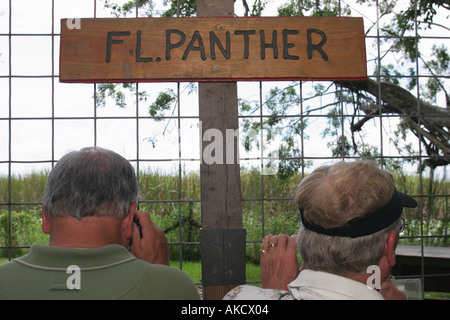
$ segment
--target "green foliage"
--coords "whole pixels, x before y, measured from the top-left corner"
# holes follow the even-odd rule
[[[133,14],[136,6],[136,0],[130,0],[121,5],[118,4],[109,0],[104,0],[104,7],[111,9],[111,13],[116,17],[126,16],[130,14]],[[141,15],[149,17],[153,16],[153,11],[155,6],[154,2],[151,0],[138,0],[138,9]]]
[[[297,0],[290,0],[289,2],[278,8],[278,16],[329,16],[350,15],[351,11],[349,7],[345,4],[338,0],[324,0],[320,1],[314,0],[305,0],[301,2],[300,7]]]
[[[170,260],[179,260],[181,255],[183,261],[197,261],[201,259],[200,240],[201,221],[200,204],[192,202],[174,204],[171,211],[166,215],[158,215],[154,214],[154,210],[150,210],[153,221],[162,229],[171,245],[169,247],[169,256]],[[190,244],[182,244],[181,242],[186,243]]]
[[[176,101],[176,96],[173,90],[172,89],[168,89],[160,93],[154,102],[149,106],[149,115],[155,118],[157,121],[160,120],[163,115],[163,113],[171,108],[171,104],[175,101]]]
[[[242,0],[242,2],[245,8],[244,16],[259,16],[265,9],[269,0],[253,0],[253,4],[250,6],[248,6],[248,4],[247,0]]]
[[[275,158],[280,160],[275,161],[278,166],[277,175],[281,178],[286,178],[299,172],[302,165],[307,167],[311,164],[301,159],[301,150],[297,142],[307,125],[307,119],[298,117],[285,117],[296,112],[294,110],[300,103],[300,98],[295,86],[299,84],[292,83],[282,88],[276,87],[270,89],[262,104],[263,112],[270,114],[263,121],[249,117],[243,118],[241,123],[242,131],[244,135],[243,145],[245,150],[249,151],[255,148],[259,150],[263,149],[269,158]],[[260,100],[254,100],[240,99],[238,102],[241,114],[251,115],[260,110]],[[268,163],[267,167],[274,166],[274,161]],[[304,139],[308,138],[305,134]],[[263,137],[261,142],[261,133]]]
[[[115,105],[121,108],[125,108],[127,106],[126,95],[126,91],[136,95],[136,85],[132,83],[99,83],[96,87],[96,91],[94,95],[96,107],[105,107],[107,103],[107,97],[113,99]],[[145,91],[138,91],[138,100],[143,102],[147,101],[148,95]]]
[[[162,4],[166,5],[170,3],[170,5],[169,9],[165,11],[162,15],[164,17],[175,17],[179,16],[184,17],[191,17],[196,15],[196,0],[187,0],[183,1],[177,0],[166,0]],[[179,4],[178,8],[177,4]]]
[[[45,190],[48,172],[44,171],[45,172],[35,172],[25,175],[12,176],[10,182],[7,176],[0,176],[0,202],[5,203],[13,202],[14,203],[38,203],[26,207],[25,211],[34,211],[39,210],[40,206]],[[9,182],[11,185],[11,189],[10,200],[9,198]],[[13,206],[13,210],[23,211],[21,209],[17,209],[17,207]]]
[[[428,69],[434,76],[428,79],[426,83],[424,92],[424,97],[429,101],[435,103],[437,94],[441,91],[447,92],[444,85],[437,76],[449,74],[450,66],[450,56],[448,52],[448,48],[443,45],[439,46],[433,45],[432,50],[432,56],[435,57],[435,60],[431,60],[426,62],[425,64]],[[450,97],[448,93],[446,93],[447,101],[447,106],[450,105]]]
[[[16,212],[12,212],[10,217],[8,211],[0,211],[0,246],[29,246],[35,243],[44,244],[48,244],[49,239],[48,235],[44,234],[41,229],[41,218],[39,212],[28,212],[22,211]],[[14,258],[25,254],[28,250],[26,247],[12,250],[13,255],[11,256]],[[0,257],[7,257],[8,254],[7,250],[0,250]],[[11,224],[8,222],[11,217]],[[10,233],[12,237],[8,237]]]
[[[415,1],[411,1],[405,9],[395,14],[394,9],[397,1],[380,1],[381,15],[392,14],[393,18],[390,23],[382,27],[382,36],[386,36],[385,42],[389,42],[391,51],[396,52],[401,52],[408,62],[415,63],[419,58],[424,64],[425,68],[433,75],[422,88],[423,97],[430,101],[435,101],[436,94],[441,91],[445,92],[448,102],[450,98],[446,91],[443,83],[439,77],[448,74],[449,68],[449,59],[448,48],[442,45],[441,47],[433,46],[431,55],[432,59],[428,61],[424,60],[419,48],[420,39],[414,36],[416,31],[420,37],[421,31],[434,27],[448,29],[444,26],[439,25],[433,22],[437,12],[445,9],[450,10],[450,6],[448,1],[438,0],[423,0],[417,1],[417,8]],[[413,76],[407,86],[411,91],[417,84],[416,80]],[[387,66],[379,66],[383,69],[387,68],[397,74],[402,74],[393,68],[392,64]],[[392,81],[396,78],[392,76],[386,80],[399,84]],[[360,2],[370,5],[370,1],[362,0]],[[414,76],[415,72],[410,69],[410,75]],[[402,61],[401,65],[405,64]]]

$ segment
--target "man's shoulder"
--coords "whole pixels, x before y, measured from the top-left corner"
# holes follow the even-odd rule
[[[147,262],[143,260],[137,259],[136,263],[140,264],[142,268],[146,271],[146,275],[153,278],[160,278],[165,280],[176,281],[181,281],[191,283],[193,283],[192,279],[183,271],[174,267],[169,266],[165,265],[153,264]]]
[[[11,268],[11,266],[15,263],[12,261],[9,261],[5,262],[1,264],[0,265],[0,270],[5,270]]]
[[[17,258],[14,260],[8,261],[4,263],[0,264],[0,280],[2,279],[6,279],[11,278],[14,272],[19,272],[21,267],[21,265],[15,261]]]
[[[198,291],[193,281],[188,274],[181,270],[170,266],[163,265],[151,264],[145,261],[137,259],[137,260],[133,262],[140,269],[144,271],[135,286],[135,292],[140,292],[142,287],[146,292],[150,286],[153,289],[148,293],[152,296],[151,299],[180,299],[187,300],[199,298]],[[143,295],[141,298],[145,298]]]

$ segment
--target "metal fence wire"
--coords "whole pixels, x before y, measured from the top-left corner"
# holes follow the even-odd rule
[[[418,249],[419,270],[399,278],[421,278],[421,298],[426,290],[423,284],[432,278],[448,284],[450,272],[442,268],[449,259],[449,211],[450,183],[448,179],[450,87],[448,5],[435,6],[426,13],[423,1],[334,1],[320,9],[308,1],[285,1],[292,14],[310,15],[316,13],[364,17],[369,85],[360,88],[352,82],[299,81],[293,82],[238,81],[240,149],[243,221],[247,234],[247,260],[258,265],[260,241],[266,234],[295,233],[301,224],[292,201],[296,187],[303,176],[322,164],[345,160],[371,158],[394,176],[398,189],[414,196],[420,207],[404,212],[408,225],[400,240],[401,247]],[[137,172],[141,190],[139,204],[141,209],[148,210],[169,238],[171,259],[183,270],[187,261],[200,259],[201,202],[199,173],[200,161],[200,144],[197,83],[67,84],[59,82],[60,19],[72,17],[131,17],[160,16],[167,8],[157,1],[149,2],[138,8],[134,5],[125,10],[126,1],[92,0],[64,1],[53,0],[25,1],[0,0],[0,263],[26,253],[32,243],[49,241],[39,233],[40,209],[47,174],[62,155],[71,150],[93,145],[112,149],[131,161]],[[284,5],[277,1],[248,1],[235,1],[235,15],[278,15],[277,8]],[[440,258],[434,271],[429,271],[427,253],[435,250]],[[403,22],[407,27],[399,31],[400,23],[391,23],[405,14],[411,14]],[[184,14],[178,0],[174,16]],[[247,275],[248,283],[258,282],[260,278]]]

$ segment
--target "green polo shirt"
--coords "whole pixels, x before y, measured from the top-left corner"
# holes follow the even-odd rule
[[[91,249],[82,249],[64,248],[39,245],[33,245],[27,255],[0,265],[0,299],[132,299],[199,300],[199,295],[197,289],[189,276],[180,270],[167,266],[151,264],[135,257],[125,248],[119,245],[112,245]]]

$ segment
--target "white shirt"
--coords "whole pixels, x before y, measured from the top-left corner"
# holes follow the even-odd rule
[[[231,290],[224,298],[226,300],[349,300],[383,300],[382,295],[376,290],[364,284],[348,278],[324,272],[316,271],[306,269],[301,271],[298,277],[288,285],[288,291],[271,289],[263,289],[255,286],[245,285],[239,286]]]

